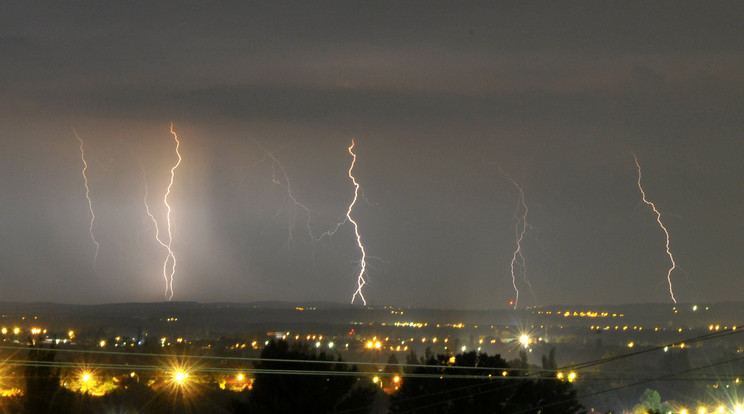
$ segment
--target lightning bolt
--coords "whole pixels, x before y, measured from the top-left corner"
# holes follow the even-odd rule
[[[265,148],[259,141],[255,140],[260,149],[265,152],[268,157],[272,160],[272,169],[274,173],[272,179],[274,183],[285,188],[289,197],[294,204],[296,206],[304,210],[306,219],[305,224],[306,229],[310,237],[314,241],[318,241],[313,235],[310,224],[311,216],[310,210],[303,204],[297,200],[293,193],[290,181],[287,173],[281,162],[275,157],[273,153]],[[288,228],[289,238],[290,242],[295,239],[293,231],[294,223],[291,219]],[[276,178],[276,168],[277,166],[284,180],[284,184]]]
[[[510,175],[503,170],[500,164],[497,164],[500,172],[515,186],[519,193],[514,212],[514,217],[516,221],[515,226],[515,247],[510,264],[510,268],[513,287],[515,291],[514,308],[516,309],[518,305],[519,295],[519,291],[516,282],[516,267],[518,266],[522,269],[523,280],[528,286],[534,297],[533,288],[526,275],[527,271],[525,259],[522,249],[522,244],[528,227],[527,218],[529,210],[525,200],[525,194],[521,185]],[[519,214],[520,210],[524,213],[520,216]]]
[[[95,219],[95,214],[92,205],[92,201],[90,195],[90,190],[88,182],[87,173],[88,165],[85,156],[84,146],[84,142],[79,136],[76,130],[73,127],[73,131],[80,144],[81,159],[83,164],[82,173],[84,181],[85,190],[85,195],[88,202],[89,209],[91,217],[89,228],[89,232],[92,240],[96,247],[94,258],[94,266],[96,263],[100,245],[97,241],[94,236],[93,230]]]
[[[354,197],[348,208],[345,219],[353,224],[357,243],[361,253],[360,268],[357,278],[357,288],[352,297],[351,301],[352,305],[358,295],[366,306],[366,300],[362,292],[362,288],[367,283],[364,277],[366,272],[366,252],[362,243],[357,222],[352,218],[351,213],[357,201],[360,186],[353,175],[353,170],[356,160],[356,154],[352,151],[356,143],[352,140],[351,145],[347,148],[352,157],[352,161],[348,171],[348,175],[352,182],[355,188],[354,193]]]
[[[642,171],[637,157],[635,153],[632,153],[638,172],[638,179],[637,184],[641,194],[643,202],[651,207],[657,217],[657,222],[664,233],[666,238],[666,252],[670,260],[671,265],[667,273],[667,279],[671,298],[674,303],[678,303],[677,302],[674,296],[671,278],[672,271],[677,267],[670,249],[670,237],[668,231],[661,221],[661,214],[658,210],[653,202],[647,200],[646,195],[641,183],[642,175]]]
[[[163,268],[163,274],[165,281],[165,295],[169,301],[174,297],[173,282],[177,263],[175,255],[172,248],[173,236],[171,215],[172,217],[172,208],[168,201],[175,178],[175,172],[181,163],[182,159],[180,152],[180,142],[174,128],[173,122],[170,125],[170,133],[172,134],[176,144],[175,148],[175,152],[178,158],[177,162],[174,164],[170,171],[170,181],[162,201],[167,209],[166,219],[167,231],[167,242],[161,240],[157,223],[147,207],[148,213],[156,225],[156,238],[160,244],[164,246],[168,251],[168,255],[164,261]],[[169,261],[171,264],[169,273],[168,269]]]
[[[169,282],[167,270],[167,260],[174,256],[172,251],[169,247],[169,245],[162,240],[160,234],[160,228],[158,223],[151,211],[149,205],[148,201],[149,191],[146,175],[144,171],[144,167],[141,166],[143,175],[144,183],[144,195],[143,200],[145,208],[146,213],[152,221],[154,225],[155,229],[155,238],[158,243],[164,248],[168,251],[168,255],[164,264],[163,271],[163,276],[165,280],[166,292],[165,290],[166,297],[168,294],[169,286]],[[174,262],[175,264],[175,257]]]

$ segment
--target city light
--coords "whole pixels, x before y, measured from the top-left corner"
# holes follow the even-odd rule
[[[528,335],[524,334],[519,337],[519,339],[520,343],[526,348],[528,347],[530,342],[530,338]]]

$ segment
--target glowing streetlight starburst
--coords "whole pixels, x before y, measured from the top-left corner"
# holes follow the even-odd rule
[[[80,144],[81,161],[83,162],[82,175],[84,180],[85,194],[87,200],[91,218],[89,228],[89,232],[92,240],[96,247],[94,258],[94,266],[96,263],[100,246],[94,235],[93,230],[95,219],[96,217],[92,205],[92,201],[90,195],[90,190],[86,171],[87,173],[88,166],[85,155],[84,146],[84,141],[79,136],[76,130],[73,128],[74,135],[78,140]]]
[[[528,335],[524,334],[519,337],[519,342],[526,348],[528,347],[530,342],[530,338]]]
[[[175,355],[166,355],[161,363],[164,368],[162,372],[164,383],[161,391],[165,397],[177,412],[195,412],[198,405],[203,401],[205,388],[203,375],[201,378],[197,365],[202,361],[197,358]]]
[[[524,326],[522,327],[517,327],[511,338],[511,346],[513,350],[521,348],[526,349],[530,348],[531,344],[537,343],[536,338],[535,332],[528,326]]]
[[[646,195],[641,183],[642,175],[642,171],[637,157],[635,153],[632,153],[638,172],[638,176],[637,185],[641,193],[643,202],[651,207],[657,217],[657,222],[664,233],[666,238],[666,252],[670,260],[671,265],[667,273],[667,279],[669,287],[669,291],[671,298],[674,303],[677,303],[676,299],[673,292],[673,288],[671,278],[671,273],[676,267],[675,261],[670,249],[670,237],[668,231],[661,220],[661,214],[653,202],[647,200]]]

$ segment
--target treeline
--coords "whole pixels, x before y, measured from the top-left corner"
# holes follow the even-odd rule
[[[573,384],[556,378],[554,352],[543,358],[544,373],[528,373],[526,356],[508,363],[498,355],[470,352],[455,355],[409,354],[401,366],[393,355],[381,371],[361,373],[357,366],[345,362],[339,357],[311,348],[301,342],[272,341],[262,350],[260,363],[255,364],[252,389],[236,392],[222,389],[215,383],[186,383],[156,388],[132,380],[101,396],[93,396],[86,392],[74,392],[62,386],[60,379],[60,368],[54,365],[55,349],[31,347],[24,370],[25,386],[23,397],[3,398],[2,412],[37,413],[173,413],[250,414],[303,412],[314,413],[520,413],[566,414],[583,413],[584,409],[578,402]]]

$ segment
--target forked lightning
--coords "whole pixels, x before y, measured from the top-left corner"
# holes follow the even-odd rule
[[[517,309],[519,298],[519,291],[516,280],[517,266],[521,268],[523,280],[528,286],[534,297],[534,292],[531,284],[528,280],[526,275],[527,271],[525,259],[522,249],[522,244],[528,227],[527,218],[529,211],[525,199],[525,194],[522,187],[512,176],[508,174],[502,169],[500,164],[497,164],[499,170],[517,189],[519,193],[514,212],[514,217],[516,221],[515,226],[515,249],[512,255],[512,259],[510,263],[510,267],[512,282],[515,293],[515,298],[513,302],[513,307]],[[522,212],[521,216],[518,214]]]
[[[666,252],[670,260],[671,265],[667,273],[667,279],[669,287],[669,291],[672,301],[676,303],[676,299],[674,295],[671,277],[671,273],[676,267],[675,261],[670,249],[670,236],[668,231],[661,220],[661,214],[653,202],[647,200],[646,195],[641,183],[642,175],[641,167],[635,153],[632,153],[638,172],[638,177],[637,184],[641,194],[643,202],[651,207],[657,217],[657,222],[665,234],[666,242]]]
[[[82,164],[83,162],[82,174],[84,181],[85,190],[85,194],[88,204],[91,217],[89,228],[89,232],[92,240],[96,247],[94,258],[94,266],[96,263],[100,245],[99,244],[94,235],[93,230],[95,219],[96,217],[92,205],[92,201],[90,195],[90,190],[86,173],[88,166],[85,156],[84,146],[84,142],[79,136],[76,130],[73,128],[74,134],[79,141],[80,145],[80,149]]]
[[[355,144],[353,140],[351,144],[348,148],[348,152],[352,155],[352,161],[348,171],[348,175],[355,187],[353,200],[349,206],[346,215],[346,219],[353,224],[357,243],[361,252],[360,267],[357,277],[357,288],[352,297],[351,301],[352,305],[358,295],[363,302],[366,306],[366,300],[362,291],[363,287],[366,283],[365,274],[366,276],[366,252],[363,245],[359,231],[357,222],[351,217],[351,213],[357,201],[360,186],[353,175],[353,170],[356,160],[356,155],[353,150]]]

